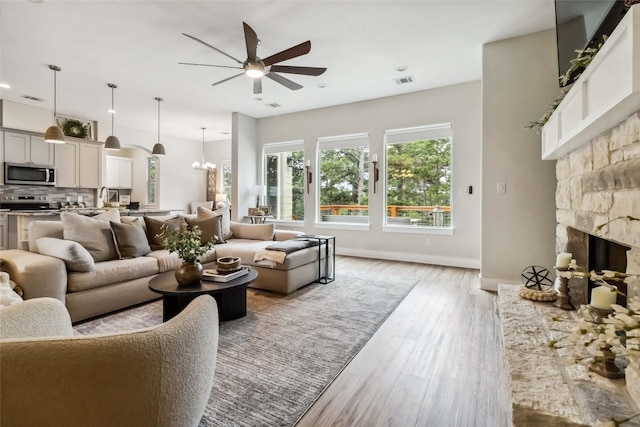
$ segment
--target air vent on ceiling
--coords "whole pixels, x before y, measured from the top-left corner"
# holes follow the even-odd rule
[[[277,103],[274,102],[274,103],[265,104],[270,107],[275,108],[281,107],[281,105]]]
[[[22,99],[23,98],[33,101],[40,102],[44,102],[45,100],[40,98],[28,95],[22,95]]]
[[[405,76],[407,77],[402,77],[394,79],[394,80],[396,83],[397,84],[405,84],[414,82],[414,80],[413,76]]]

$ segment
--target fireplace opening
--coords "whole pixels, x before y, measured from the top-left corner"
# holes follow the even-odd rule
[[[627,251],[632,248],[593,235],[589,235],[588,244],[588,271],[596,271],[609,270],[621,272],[626,272],[627,266]],[[616,303],[625,307],[627,300],[626,296],[627,290],[627,285],[622,282],[610,283],[617,286],[620,292],[625,295],[618,294]],[[588,300],[590,301],[592,289],[599,285],[589,279],[588,288]]]

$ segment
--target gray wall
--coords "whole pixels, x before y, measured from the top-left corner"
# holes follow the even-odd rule
[[[453,180],[452,203],[454,211],[454,235],[433,235],[421,234],[417,231],[389,232],[382,230],[383,212],[383,192],[374,193],[370,187],[370,230],[354,230],[338,228],[319,228],[315,226],[316,206],[309,202],[316,200],[315,187],[306,198],[305,221],[301,226],[305,232],[336,235],[337,253],[368,257],[382,258],[478,268],[480,263],[480,192],[481,120],[480,107],[481,103],[480,82],[472,82],[462,84],[390,97],[291,114],[267,118],[258,120],[258,142],[262,144],[304,139],[306,156],[315,163],[317,138],[365,132],[369,134],[370,151],[379,155],[384,151],[383,138],[385,130],[451,122],[453,127]],[[295,228],[294,223],[279,224],[280,228]],[[473,194],[469,195],[466,190],[471,184],[474,188]],[[430,239],[432,246],[426,246],[426,239]]]
[[[499,282],[521,283],[520,273],[528,265],[539,265],[552,270],[555,259],[555,161],[541,161],[541,137],[523,125],[542,116],[547,109],[547,105],[559,96],[555,31],[546,31],[483,45],[482,111],[482,238],[481,285],[483,289],[495,289]],[[497,183],[506,183],[506,193],[497,194]]]

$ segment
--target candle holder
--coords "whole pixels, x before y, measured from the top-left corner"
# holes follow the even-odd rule
[[[612,309],[606,310],[608,309],[604,309],[596,308],[590,304],[586,306],[591,315],[594,322],[599,324],[603,323],[603,320],[609,318],[607,317],[615,311]]]
[[[570,279],[559,274],[560,280],[560,286],[559,291],[560,295],[559,295],[557,300],[554,304],[555,307],[568,311],[576,309],[571,303],[569,294],[570,290],[568,284]],[[564,272],[569,271],[569,267],[555,267],[558,272]]]
[[[611,350],[611,346],[608,346],[602,350],[606,356],[597,358],[588,366],[588,370],[606,378],[615,379],[620,379],[625,377],[625,372],[615,364],[615,353]]]

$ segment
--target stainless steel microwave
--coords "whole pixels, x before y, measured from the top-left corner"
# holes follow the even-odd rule
[[[29,164],[22,164],[5,162],[4,177],[4,184],[36,185],[51,186],[55,185],[55,169],[48,166],[41,166]]]

